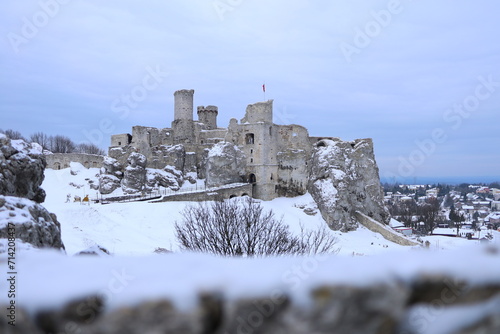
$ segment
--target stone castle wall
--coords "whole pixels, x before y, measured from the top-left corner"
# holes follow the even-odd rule
[[[84,167],[89,168],[102,168],[104,156],[92,154],[78,153],[54,153],[45,155],[46,160],[47,164],[46,168],[55,169],[55,170],[67,168],[70,166],[70,162],[76,162],[81,163]]]

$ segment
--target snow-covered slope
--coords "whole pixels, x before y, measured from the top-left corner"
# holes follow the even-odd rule
[[[156,248],[163,248],[174,251],[179,250],[174,231],[174,223],[182,219],[181,212],[185,206],[194,204],[187,202],[174,202],[152,203],[143,202],[121,203],[103,205],[94,203],[87,205],[73,202],[74,195],[82,198],[89,193],[91,199],[97,197],[97,191],[91,189],[89,181],[98,182],[99,169],[95,168],[86,169],[82,166],[72,164],[72,169],[54,170],[48,168],[45,172],[45,179],[42,185],[47,194],[44,206],[51,212],[56,213],[62,229],[62,237],[67,253],[71,255],[98,244],[107,249],[110,253],[118,255],[143,255],[153,253]],[[290,226],[292,231],[299,233],[301,225],[307,229],[316,229],[326,225],[311,196],[308,194],[293,198],[280,198],[270,201],[262,201],[264,209],[272,209],[278,217],[283,217],[283,221]],[[370,231],[362,226],[355,231],[344,233],[337,231],[330,232],[338,238],[339,255],[369,255],[391,251],[411,251],[412,247],[401,246],[388,241],[378,234]],[[442,237],[427,237],[433,249],[447,249],[469,245],[474,242],[463,239]],[[117,190],[111,195],[120,195],[121,190]],[[304,212],[316,212],[316,215],[309,215]],[[69,193],[71,201],[66,203]]]

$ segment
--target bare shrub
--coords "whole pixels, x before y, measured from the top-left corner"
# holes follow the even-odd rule
[[[183,249],[194,251],[211,253],[226,256],[246,256],[251,257],[255,256],[315,254],[320,253],[336,252],[335,246],[336,240],[325,228],[315,231],[302,231],[301,235],[297,236],[291,233],[287,225],[283,223],[282,219],[277,219],[272,210],[265,211],[259,203],[250,197],[227,200],[222,200],[188,206],[182,211],[183,221],[175,224],[176,236]]]

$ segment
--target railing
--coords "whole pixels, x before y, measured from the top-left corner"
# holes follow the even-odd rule
[[[192,192],[201,192],[227,188],[244,185],[244,183],[235,183],[233,184],[216,187],[211,187],[207,188],[206,185],[196,185],[189,187],[184,187],[177,190],[173,190],[169,188],[163,188],[159,189],[149,192],[144,192],[140,194],[134,194],[119,196],[107,197],[103,197],[103,196],[90,200],[96,203],[106,204],[111,203],[122,203],[144,201],[152,200],[162,198],[163,196],[174,195]]]
[[[172,195],[191,192],[200,191],[205,191],[209,189],[204,185],[200,185],[196,184],[196,185],[189,187],[184,187],[177,190],[173,190],[169,188],[165,188],[159,189],[149,192],[144,192],[140,194],[134,194],[118,196],[107,197],[101,196],[97,198],[91,199],[93,202],[98,203],[104,204],[113,203],[122,203],[142,201],[146,201],[160,198],[167,195]]]

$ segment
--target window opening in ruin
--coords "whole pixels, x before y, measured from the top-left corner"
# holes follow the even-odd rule
[[[273,174],[271,172],[270,180],[273,180]]]
[[[250,174],[249,177],[249,183],[255,184],[256,182],[256,178],[255,174]]]
[[[272,128],[270,125],[269,130],[269,135],[272,136]]]
[[[252,159],[251,157],[250,162],[253,163],[253,158]]]
[[[121,142],[119,140],[118,145],[121,146]]]
[[[254,144],[254,135],[253,133],[250,133],[246,134],[246,144]]]
[[[250,152],[250,154],[253,154],[253,149],[251,149]]]

